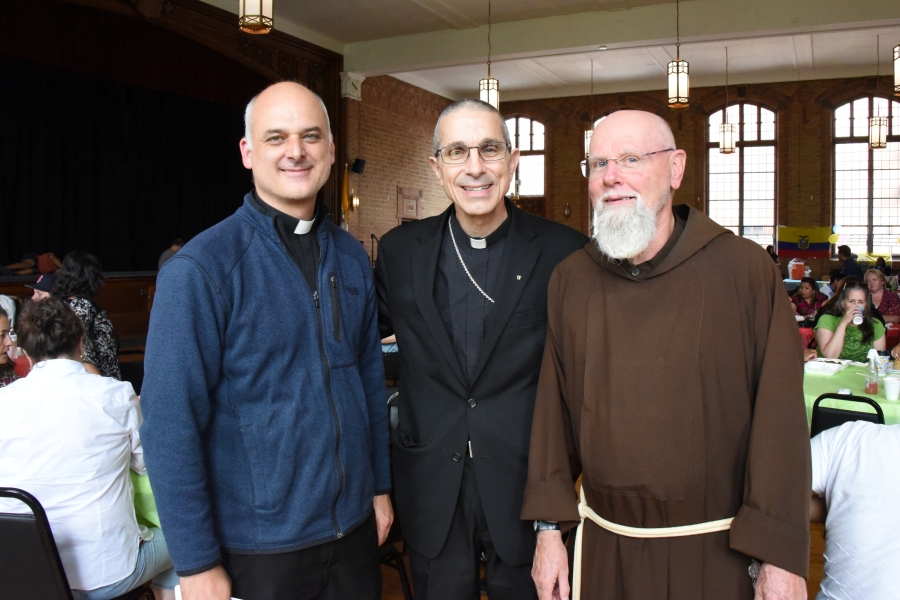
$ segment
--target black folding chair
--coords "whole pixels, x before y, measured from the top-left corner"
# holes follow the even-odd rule
[[[408,550],[403,539],[399,523],[395,513],[395,517],[385,542],[379,549],[379,562],[397,570],[405,600],[414,600],[404,559],[408,554]],[[388,396],[387,405],[389,413],[389,426],[392,439],[396,430],[399,416],[399,408],[397,404],[399,392],[395,387],[387,387]],[[392,493],[391,495],[392,506],[396,507]],[[397,543],[402,544],[402,549],[397,548]]]
[[[810,438],[814,437],[823,431],[853,421],[860,420],[880,424],[885,424],[883,411],[876,401],[866,397],[849,394],[826,393],[819,396],[815,401],[812,410]],[[832,399],[846,401],[857,402],[868,405],[874,409],[875,413],[823,407],[819,404],[826,399]]]
[[[11,498],[23,503],[29,508],[32,514],[0,513],[0,598],[20,600],[73,600],[65,572],[45,512],[37,499],[26,491],[14,488],[0,488],[0,498]],[[153,600],[154,596],[149,588],[140,587],[123,596],[118,600]]]

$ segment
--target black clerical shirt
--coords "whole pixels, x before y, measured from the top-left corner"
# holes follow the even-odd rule
[[[322,222],[327,211],[321,209],[317,202],[313,218],[313,224],[309,232],[305,234],[294,233],[300,220],[274,208],[260,199],[255,190],[252,190],[250,204],[257,210],[272,219],[275,227],[288,253],[300,269],[313,292],[317,292],[317,278],[316,274],[320,253],[319,243],[316,233]]]
[[[461,365],[471,383],[478,360],[484,337],[486,323],[491,314],[494,305],[473,285],[466,273],[455,250],[448,228],[445,227],[438,261],[434,292],[434,298],[452,340]],[[450,219],[458,248],[470,274],[482,289],[496,301],[499,290],[498,282],[506,238],[511,221],[509,217],[485,239],[486,247],[482,249],[473,248],[469,237],[461,228],[454,211]]]

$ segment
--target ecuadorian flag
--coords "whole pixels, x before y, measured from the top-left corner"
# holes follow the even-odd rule
[[[784,258],[829,258],[831,243],[827,240],[831,234],[831,227],[807,227],[803,228],[778,226],[778,256]]]

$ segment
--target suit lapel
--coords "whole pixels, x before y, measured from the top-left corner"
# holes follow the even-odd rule
[[[494,350],[527,285],[540,254],[539,250],[530,242],[538,235],[521,216],[518,208],[508,201],[507,208],[512,220],[506,241],[506,247],[503,254],[503,265],[500,272],[498,291],[495,297],[496,303],[492,314],[488,319],[485,335],[472,381],[474,385]]]
[[[434,286],[438,268],[437,264],[440,252],[443,228],[447,226],[449,211],[455,207],[452,203],[450,207],[440,218],[435,220],[437,227],[423,233],[419,238],[419,247],[411,258],[414,294],[416,302],[436,344],[444,355],[446,361],[463,386],[467,386],[467,382],[451,339],[434,299]]]

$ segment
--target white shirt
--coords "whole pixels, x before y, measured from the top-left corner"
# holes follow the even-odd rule
[[[36,497],[44,507],[71,589],[91,590],[120,581],[132,573],[136,565],[140,536],[133,504],[133,490],[129,476],[129,467],[142,474],[146,473],[138,431],[142,419],[137,398],[130,383],[87,373],[81,363],[66,359],[55,359],[36,364],[27,377],[19,380],[0,390],[0,486],[24,489]],[[26,513],[30,510],[17,500],[4,499],[0,501],[0,512]]]
[[[900,470],[897,465],[900,454],[900,425],[876,425],[868,422],[856,421],[823,432],[811,440],[812,472],[812,489],[817,495],[824,496],[828,510],[826,521],[825,575],[817,599],[842,600],[847,599],[870,600],[897,598],[900,591],[900,512],[897,507],[897,500],[900,496]]]

